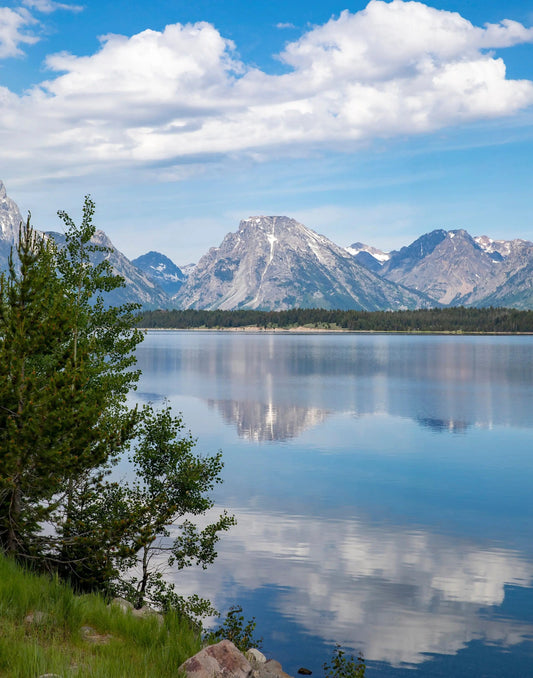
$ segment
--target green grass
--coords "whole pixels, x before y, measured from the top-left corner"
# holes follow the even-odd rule
[[[117,678],[152,678],[176,676],[178,666],[201,648],[201,637],[186,620],[173,613],[167,614],[162,625],[155,619],[134,617],[115,606],[108,606],[100,596],[94,595],[77,596],[68,586],[57,580],[27,572],[8,559],[0,556],[0,677],[36,678],[42,674],[53,673],[66,677]],[[106,644],[94,644],[83,638],[83,626],[89,626],[101,636],[109,636]],[[33,615],[33,622],[27,621],[28,615]]]

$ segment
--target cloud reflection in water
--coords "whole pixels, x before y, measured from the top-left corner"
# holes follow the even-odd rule
[[[222,540],[217,561],[208,572],[191,571],[176,573],[176,582],[182,591],[190,593],[200,590],[222,608],[239,598],[239,591],[267,587],[276,591],[272,604],[282,616],[296,622],[308,633],[356,650],[362,648],[367,659],[388,662],[396,666],[403,663],[417,664],[427,659],[427,653],[454,654],[474,638],[508,647],[519,643],[533,634],[533,625],[486,615],[487,607],[502,605],[506,585],[530,586],[533,578],[533,564],[511,550],[489,548],[464,540],[401,527],[372,526],[359,520],[324,520],[314,517],[255,512],[249,509],[234,509],[239,524]]]

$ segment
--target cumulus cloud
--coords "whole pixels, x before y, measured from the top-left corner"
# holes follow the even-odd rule
[[[478,28],[456,13],[435,9],[418,2],[372,0],[364,10],[356,13],[345,12],[288,44],[279,56],[290,72],[273,76],[239,61],[233,44],[208,23],[168,25],[163,31],[146,30],[134,36],[108,35],[101,38],[101,47],[94,55],[81,57],[67,53],[55,54],[46,59],[53,76],[22,97],[0,90],[0,138],[5,158],[25,160],[46,149],[46,172],[60,176],[65,164],[75,161],[80,172],[90,172],[104,163],[176,165],[186,159],[208,159],[246,153],[253,157],[294,153],[295,149],[352,148],[369,139],[431,132],[447,126],[511,115],[533,103],[533,82],[526,80],[508,80],[503,60],[487,51],[533,41],[533,29],[508,20]],[[43,8],[58,4],[47,0],[26,0]]]
[[[0,58],[19,56],[24,54],[20,47],[21,44],[31,45],[37,42],[38,38],[27,31],[27,27],[37,23],[28,11],[23,9],[11,9],[7,7],[0,7]]]

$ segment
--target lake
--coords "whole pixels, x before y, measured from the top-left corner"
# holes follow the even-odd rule
[[[265,655],[278,659],[292,676],[302,665],[320,676],[336,642],[352,653],[363,652],[370,677],[531,677],[533,669],[533,336],[437,336],[151,331],[137,351],[142,374],[135,400],[160,404],[166,398],[198,439],[198,452],[224,451],[223,482],[214,493],[218,509],[227,508],[239,523],[221,538],[217,561],[205,571],[194,569],[169,574],[183,594],[198,592],[225,613],[233,603],[242,604],[246,618],[255,616]]]

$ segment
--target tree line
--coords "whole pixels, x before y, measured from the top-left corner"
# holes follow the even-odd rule
[[[92,243],[94,203],[86,197],[80,227],[64,212],[58,213],[66,230],[66,245],[61,248],[31,227],[30,218],[21,227],[18,242],[10,254],[8,271],[0,275],[0,551],[28,567],[52,573],[70,582],[77,591],[99,591],[109,596],[123,595],[140,608],[147,601],[163,607],[173,607],[192,617],[213,612],[209,602],[196,596],[185,599],[162,577],[161,568],[165,565],[179,569],[194,564],[205,566],[215,559],[218,536],[235,522],[225,511],[203,529],[198,529],[193,518],[204,513],[214,505],[209,493],[221,479],[221,453],[203,456],[195,452],[195,440],[168,406],[157,411],[152,405],[131,406],[126,398],[140,378],[135,366],[135,349],[144,336],[134,327],[137,305],[106,306],[104,294],[125,284],[123,279],[113,273],[105,256],[108,250]],[[127,456],[134,471],[132,481],[116,480],[116,465]],[[98,253],[100,263],[90,263]]]
[[[475,333],[533,333],[533,311],[493,307],[483,308],[450,307],[418,310],[383,311],[331,310],[315,308],[297,308],[279,311],[253,310],[216,310],[212,311],[191,309],[181,310],[152,310],[144,311],[136,316],[136,326],[142,328],[173,328],[177,329],[258,327],[264,329],[288,329],[298,327],[305,327],[321,329],[340,329],[354,331],[395,332],[452,332]]]

